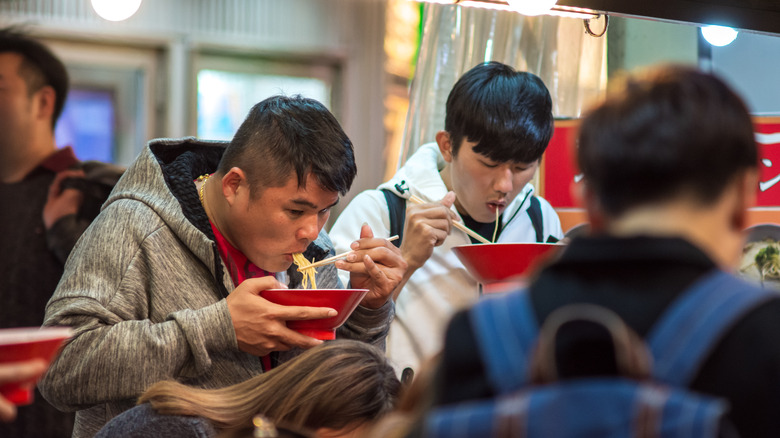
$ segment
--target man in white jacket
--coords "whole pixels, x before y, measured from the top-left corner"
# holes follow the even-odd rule
[[[552,134],[553,122],[551,97],[543,82],[536,76],[497,62],[479,64],[464,74],[452,88],[446,104],[445,130],[436,133],[436,142],[421,146],[391,180],[372,190],[362,192],[345,208],[331,229],[330,236],[338,253],[348,250],[357,237],[353,231],[363,223],[368,223],[377,237],[388,237],[393,233],[401,235],[400,249],[408,265],[406,276],[393,293],[396,298],[396,314],[387,339],[387,353],[399,372],[419,370],[420,364],[440,350],[446,325],[454,312],[476,301],[480,295],[478,283],[467,271],[451,249],[455,246],[474,243],[465,232],[452,226],[453,221],[460,221],[489,240],[500,242],[554,242],[563,236],[559,219],[547,201],[534,195],[530,184]],[[419,198],[425,203],[404,202],[412,196]]]

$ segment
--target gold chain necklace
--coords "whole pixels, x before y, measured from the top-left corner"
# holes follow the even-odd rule
[[[210,178],[210,174],[205,174],[200,176],[196,179],[197,182],[201,182],[202,183],[199,190],[199,199],[201,203],[205,210],[205,201],[204,190],[206,185],[206,181]]]

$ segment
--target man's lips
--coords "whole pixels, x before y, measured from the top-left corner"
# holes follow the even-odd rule
[[[294,254],[303,253],[308,247],[308,246],[304,248],[296,251],[292,251],[284,254],[287,255],[292,256]]]
[[[495,214],[496,210],[503,211],[506,207],[506,203],[501,201],[492,201],[487,203],[488,208]]]

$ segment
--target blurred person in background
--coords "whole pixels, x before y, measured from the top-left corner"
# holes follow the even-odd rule
[[[447,329],[444,350],[433,381],[433,405],[450,407],[467,401],[488,400],[496,396],[497,388],[511,380],[494,375],[480,353],[486,343],[501,348],[521,337],[507,322],[519,313],[518,307],[506,304],[518,293],[528,293],[536,322],[541,326],[553,311],[569,304],[582,303],[601,305],[617,314],[644,339],[667,308],[692,287],[714,296],[720,285],[729,285],[729,292],[759,295],[760,300],[725,330],[692,377],[688,388],[701,394],[721,397],[728,401],[731,419],[741,437],[780,437],[780,335],[780,297],[766,296],[756,286],[734,278],[732,274],[741,259],[748,208],[754,204],[758,185],[758,153],[751,116],[741,98],[718,77],[688,67],[666,66],[639,73],[612,90],[607,99],[584,116],[579,133],[577,156],[584,183],[582,197],[593,233],[572,239],[558,259],[540,271],[527,290],[479,302],[474,308],[457,313]],[[584,346],[561,333],[559,345],[574,344],[574,348],[555,350],[561,376],[588,376],[590,371],[614,368],[613,355]],[[509,316],[478,323],[477,311]],[[501,339],[481,336],[486,325],[502,333]],[[589,352],[590,363],[582,360],[582,351]],[[423,427],[409,436],[425,436]]]
[[[273,424],[282,424],[294,430],[310,430],[317,438],[354,437],[365,436],[367,430],[394,407],[400,391],[400,381],[381,350],[368,344],[350,340],[334,340],[315,347],[272,370],[241,383],[218,389],[202,389],[190,387],[174,381],[158,382],[145,391],[138,401],[139,405],[114,418],[101,429],[96,438],[116,438],[141,436],[190,437],[214,437],[252,425],[271,434]]]
[[[387,348],[388,355],[400,372],[418,371],[421,363],[439,351],[446,324],[454,312],[475,302],[479,296],[479,286],[451,249],[456,246],[476,243],[475,239],[459,229],[452,229],[452,221],[460,221],[489,241],[506,242],[555,242],[563,237],[559,218],[548,202],[534,194],[531,183],[553,131],[552,101],[548,90],[539,77],[498,62],[486,62],[473,67],[456,82],[448,96],[444,129],[436,134],[435,142],[421,146],[388,182],[357,195],[339,216],[330,231],[337,253],[349,250],[355,236],[354,229],[365,222],[382,238],[398,233],[402,238],[396,241],[408,265],[405,277],[393,293],[396,299],[396,317],[391,326]],[[423,201],[421,205],[405,200],[412,195]]]
[[[41,326],[45,307],[63,273],[64,263],[75,243],[94,217],[121,173],[121,169],[104,163],[79,161],[70,147],[58,149],[55,143],[54,127],[64,107],[69,85],[68,74],[62,62],[46,47],[17,28],[0,29],[0,156],[0,276],[0,328]],[[0,425],[0,437],[70,437],[74,415],[57,412],[37,393],[32,405],[19,407],[18,418],[12,423]]]

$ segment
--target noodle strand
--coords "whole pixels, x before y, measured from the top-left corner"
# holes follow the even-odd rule
[[[499,224],[499,216],[500,214],[499,209],[496,205],[496,224],[494,230],[493,236],[492,238],[492,242],[495,243],[496,241],[497,232]]]
[[[316,268],[309,267],[312,263],[305,258],[302,253],[294,253],[292,255],[294,263],[298,266],[300,271],[303,275],[302,284],[302,289],[309,289],[309,284],[311,284],[311,289],[317,289],[315,276],[316,272]]]

